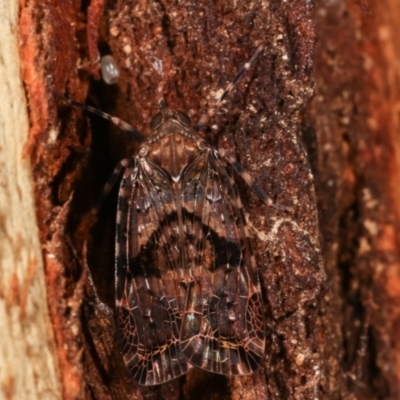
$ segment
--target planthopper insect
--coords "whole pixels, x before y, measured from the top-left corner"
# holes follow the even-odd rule
[[[116,307],[115,314],[118,327],[120,346],[125,363],[135,381],[141,385],[157,385],[179,377],[193,367],[225,375],[244,375],[254,372],[262,362],[265,346],[265,326],[260,285],[257,270],[241,201],[231,171],[231,167],[248,183],[262,201],[282,211],[289,211],[287,207],[275,205],[237,161],[224,150],[216,151],[198,133],[208,122],[216,110],[244,73],[253,63],[263,47],[259,47],[222,94],[216,105],[192,128],[189,117],[185,113],[167,108],[155,115],[151,122],[151,135],[144,139],[134,128],[117,118],[71,100],[64,98],[65,102],[97,114],[111,121],[122,129],[131,132],[135,139],[142,142],[138,154],[120,162],[106,186],[104,196],[120,178],[116,218],[115,263]]]

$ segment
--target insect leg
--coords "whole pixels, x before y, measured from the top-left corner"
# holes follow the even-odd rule
[[[115,168],[112,174],[105,185],[101,194],[97,202],[93,208],[83,216],[82,220],[77,229],[76,236],[81,237],[86,241],[87,232],[89,231],[96,221],[97,215],[109,193],[119,178],[123,169],[127,168],[130,165],[131,159],[123,159]]]
[[[218,152],[221,157],[231,165],[234,169],[251,188],[255,193],[260,200],[263,201],[266,205],[274,208],[280,211],[283,211],[291,213],[293,212],[293,209],[290,207],[280,205],[274,203],[272,199],[266,194],[254,180],[251,176],[244,168],[230,153],[223,149],[219,149]]]
[[[111,175],[105,185],[104,185],[102,193],[99,198],[95,206],[91,209],[91,214],[96,215],[101,208],[103,204],[109,193],[114,186],[118,180],[121,174],[122,170],[128,167],[131,163],[131,159],[122,159],[117,165],[114,169]]]
[[[214,116],[216,111],[220,106],[224,100],[232,90],[244,74],[252,65],[263,48],[263,46],[259,46],[249,61],[245,63],[243,67],[239,71],[235,77],[227,86],[221,95],[214,107],[210,108],[205,115],[202,116],[199,121],[194,128],[197,132],[198,131],[205,127],[210,119]]]
[[[97,293],[92,276],[91,272],[88,265],[87,258],[87,245],[88,241],[85,239],[83,243],[82,250],[82,254],[80,258],[69,234],[65,234],[65,243],[72,253],[73,256],[80,265],[82,269],[82,273],[75,290],[75,292],[81,290],[84,285],[88,293],[95,301],[97,309],[104,314],[108,316],[113,316],[113,310],[109,308],[106,304],[101,301]]]
[[[112,116],[95,108],[85,104],[75,101],[57,93],[54,94],[59,97],[66,103],[72,106],[77,107],[94,114],[100,116],[100,117],[109,121],[122,130],[128,132],[132,135],[132,138],[139,142],[143,142],[143,136],[134,128],[126,122],[121,119],[117,117]]]

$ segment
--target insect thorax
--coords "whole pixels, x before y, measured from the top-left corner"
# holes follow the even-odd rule
[[[190,119],[184,114],[179,112],[167,110],[159,114],[154,117],[152,123],[154,130],[152,135],[142,146],[139,152],[139,156],[145,158],[147,162],[159,167],[170,175],[171,180],[178,183],[182,178],[184,172],[193,165],[198,163],[202,164],[201,160],[211,149],[190,125]]]

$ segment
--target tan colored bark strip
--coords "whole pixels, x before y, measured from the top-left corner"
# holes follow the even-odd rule
[[[18,0],[0,0],[0,97],[1,101],[0,108],[0,399],[61,399],[58,371],[58,362],[54,349],[53,334],[48,314],[43,266],[34,206],[30,163],[29,158],[22,158],[23,148],[28,136],[28,127],[27,107],[20,77],[20,65],[18,45]]]

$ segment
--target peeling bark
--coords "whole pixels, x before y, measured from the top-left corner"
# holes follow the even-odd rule
[[[19,56],[18,29],[18,4],[13,1],[0,1],[0,72],[2,79],[0,90],[1,105],[0,112],[0,258],[0,399],[59,399],[61,390],[59,381],[58,358],[54,343],[54,337],[47,308],[45,276],[43,268],[32,186],[32,170],[29,158],[25,157],[24,147],[28,137],[29,125],[26,100],[20,75],[21,64]]]

